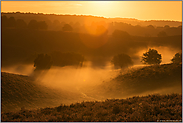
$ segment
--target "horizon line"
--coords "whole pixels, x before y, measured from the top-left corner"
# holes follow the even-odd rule
[[[53,13],[49,13],[35,12],[22,12],[18,11],[14,12],[16,11],[8,12],[2,12],[1,10],[1,14],[6,13],[4,14],[13,13],[18,14],[16,13],[25,14],[39,14],[48,15],[63,16],[69,16],[67,15],[72,16],[89,16],[101,18],[108,19],[129,19],[139,21],[145,21],[143,22],[148,21],[163,21],[178,22],[183,22],[179,20],[173,20],[163,19],[165,20],[161,19],[153,19],[155,20],[151,19],[144,19],[130,18],[116,17],[109,17],[97,15],[85,14],[65,14]]]

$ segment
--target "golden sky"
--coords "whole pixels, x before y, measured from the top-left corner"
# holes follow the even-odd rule
[[[117,17],[126,18],[133,18],[141,20],[169,20],[182,21],[182,1],[1,1],[1,12],[18,12],[16,11],[25,12],[43,13],[54,14],[67,14],[88,15],[101,16],[113,18]]]

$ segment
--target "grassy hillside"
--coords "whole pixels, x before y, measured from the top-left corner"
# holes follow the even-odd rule
[[[1,101],[1,111],[4,112],[13,111],[17,111],[21,109],[22,108],[26,107],[26,109],[33,109],[50,106],[57,106],[61,104],[62,103],[66,104],[70,104],[74,102],[81,101],[83,100],[82,96],[83,95],[76,92],[72,92],[64,90],[57,90],[46,87],[41,85],[38,81],[34,81],[32,77],[20,75],[13,74],[2,72],[1,73],[1,94],[2,92]]]
[[[171,121],[176,121],[176,120],[180,122],[182,119],[182,95],[174,94],[170,94],[172,95],[151,95],[143,97],[136,97],[125,99],[113,99],[107,100],[103,102],[85,102],[72,104],[69,106],[62,105],[58,107],[52,108],[47,108],[35,110],[27,110],[23,109],[19,112],[15,112],[3,113],[1,117],[3,122],[4,121],[156,121],[165,120],[170,122]]]
[[[133,68],[126,71],[125,70],[121,70],[121,74],[115,78],[111,78],[111,80],[109,81],[103,81],[103,82],[100,86],[96,86],[88,88],[83,88],[83,92],[89,96],[97,98],[97,97],[101,98],[106,99],[105,97],[110,98],[125,98],[130,96],[139,95],[144,95],[157,93],[161,93],[165,94],[170,93],[182,93],[182,64],[162,64],[164,65],[147,66],[140,68]]]
[[[80,93],[73,93],[61,90],[60,91],[47,88],[36,83],[31,77],[25,76],[6,73],[1,72],[2,90],[2,112],[1,116],[3,121],[158,121],[162,120],[173,121],[182,121],[182,64],[163,64],[165,65],[148,66],[140,68],[135,68],[123,73],[117,77],[107,82],[103,82],[100,86],[86,87],[80,88]],[[89,97],[106,101],[98,101],[82,102],[82,100],[89,100]],[[82,94],[86,95],[85,99]],[[141,95],[149,95],[147,96],[139,96]],[[161,94],[152,94],[154,93],[159,93]],[[64,104],[71,104],[69,105],[62,105]],[[18,108],[15,110],[16,106]],[[165,94],[162,93],[164,91]],[[74,103],[79,102],[81,103]]]

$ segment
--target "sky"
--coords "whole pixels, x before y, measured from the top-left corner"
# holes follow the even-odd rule
[[[140,20],[167,20],[178,21],[182,21],[182,1],[1,1],[1,12],[18,12],[16,11],[23,12],[39,13],[52,14],[69,14],[74,15],[72,14],[81,15],[85,15],[102,16],[108,18],[113,18],[117,17],[124,18],[132,18]]]

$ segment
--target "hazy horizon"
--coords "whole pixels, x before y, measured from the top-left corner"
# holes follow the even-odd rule
[[[95,15],[83,14],[53,14],[56,16],[69,16],[67,15],[72,16],[87,16],[85,17],[90,16],[99,18],[112,19],[123,19],[137,21],[143,21],[141,22],[150,21],[167,21],[178,22],[182,22],[182,20],[164,20],[160,19],[152,20],[153,19],[145,20],[135,18],[131,18],[117,17],[111,17],[99,16]],[[46,13],[32,12],[33,13],[29,12],[24,12],[16,11],[13,11],[9,12],[0,12],[5,14],[10,13],[19,13],[28,14],[26,13],[34,14],[38,14],[49,15],[53,15],[50,13]]]
[[[110,18],[127,18],[141,20],[145,21],[152,20],[163,20],[178,21],[182,21],[182,5],[181,1],[51,1],[53,2],[47,1],[2,1],[1,4],[1,12],[17,12],[17,11],[26,13],[27,12],[36,13],[53,14],[72,15],[90,15],[99,17]]]

